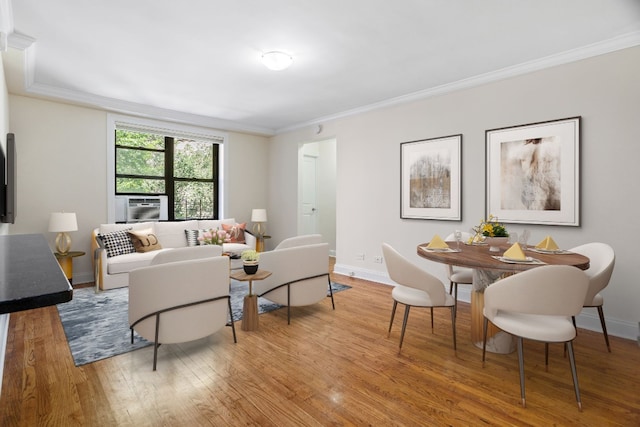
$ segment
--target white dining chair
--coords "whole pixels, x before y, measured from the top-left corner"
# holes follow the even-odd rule
[[[453,295],[456,306],[455,312],[457,313],[458,285],[473,285],[473,270],[465,267],[454,266],[447,264],[445,266],[447,273],[447,277],[450,282],[449,294]],[[467,232],[462,232],[461,246],[471,238],[471,234]],[[445,238],[445,242],[456,242],[455,237],[455,233],[452,233]]]
[[[456,332],[455,323],[456,317],[455,310],[456,306],[452,296],[446,292],[442,282],[438,279],[409,261],[387,243],[382,243],[383,255],[390,278],[397,284],[392,291],[392,296],[394,300],[389,327],[388,336],[390,335],[398,302],[405,305],[405,310],[399,346],[401,350],[409,313],[411,307],[428,307],[431,311],[431,323],[432,333],[434,325],[433,309],[438,307],[449,308],[451,312],[453,343],[454,351],[456,347]]]
[[[603,310],[603,306],[604,300],[600,292],[608,286],[615,264],[615,254],[613,248],[605,243],[594,242],[578,246],[569,250],[588,257],[590,261],[590,267],[585,272],[589,278],[589,288],[584,301],[583,307],[593,307],[597,308],[607,348],[610,353],[611,351]],[[573,321],[575,326],[575,315]]]
[[[580,313],[589,284],[588,276],[576,267],[559,265],[544,265],[516,274],[495,282],[485,289],[484,296],[483,348],[482,359],[484,365],[486,354],[487,330],[489,321],[502,330],[517,337],[517,346],[519,366],[522,406],[526,408],[525,393],[525,381],[523,351],[523,339],[545,342],[545,353],[548,354],[548,343],[565,343],[568,351],[576,398],[579,409],[582,408],[573,348],[572,342],[576,336],[576,329],[570,317]],[[547,356],[544,363],[548,363]]]

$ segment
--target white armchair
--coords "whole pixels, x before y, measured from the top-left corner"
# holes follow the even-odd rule
[[[129,319],[132,343],[134,338],[134,330],[144,338],[154,343],[154,353],[153,370],[156,371],[158,346],[162,343],[168,344],[191,341],[211,335],[226,325],[230,315],[234,341],[237,342],[233,320],[229,291],[229,260],[225,257],[218,257],[165,263],[137,269],[130,272],[129,295]]]
[[[329,275],[329,249],[327,243],[305,244],[298,246],[288,246],[294,243],[305,243],[321,239],[318,235],[304,239],[293,238],[297,241],[286,243],[284,250],[281,243],[276,250],[260,253],[259,268],[272,272],[271,276],[264,280],[258,281],[253,284],[256,294],[281,305],[287,306],[288,323],[290,324],[290,307],[295,306],[304,306],[318,303],[327,297],[327,289],[331,298],[333,310],[335,308]]]

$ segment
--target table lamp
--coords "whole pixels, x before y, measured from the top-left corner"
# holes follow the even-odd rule
[[[254,223],[253,228],[253,232],[256,237],[263,237],[265,233],[265,229],[264,225],[267,221],[267,214],[266,209],[253,209],[252,212],[251,221]]]
[[[68,232],[78,230],[76,215],[75,213],[55,212],[50,215],[48,231],[58,233],[55,240],[56,246],[56,251],[61,254],[66,254],[69,252],[71,245],[71,239]]]

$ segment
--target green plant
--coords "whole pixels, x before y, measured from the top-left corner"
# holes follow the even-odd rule
[[[488,220],[482,219],[479,225],[473,228],[476,236],[493,237],[508,237],[509,235],[504,224],[498,222],[498,218],[490,214]]]
[[[259,261],[260,256],[258,252],[254,250],[244,250],[241,255],[241,260],[251,262],[255,262]]]

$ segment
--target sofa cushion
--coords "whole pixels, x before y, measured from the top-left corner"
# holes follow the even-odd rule
[[[98,234],[98,237],[101,241],[109,258],[125,254],[128,254],[136,252],[135,248],[128,233],[128,230],[122,230],[118,231],[114,231],[102,234],[103,233]]]
[[[230,239],[230,243],[245,243],[245,236],[244,232],[246,227],[246,223],[236,224],[226,224],[222,223],[222,229],[228,233]]]
[[[159,244],[158,239],[153,232],[154,231],[150,228],[142,230],[133,230],[127,231],[135,248],[137,252],[148,252],[157,250],[162,249],[162,246]]]
[[[198,220],[191,220],[189,221],[161,222],[157,222],[153,224],[153,230],[163,248],[187,247],[187,239],[184,230],[187,229],[198,229]]]
[[[135,253],[126,254],[110,258],[108,264],[107,270],[108,274],[128,273],[137,268],[145,267],[151,265],[151,261],[157,254],[172,249],[159,249],[161,250],[143,253],[133,252]]]

